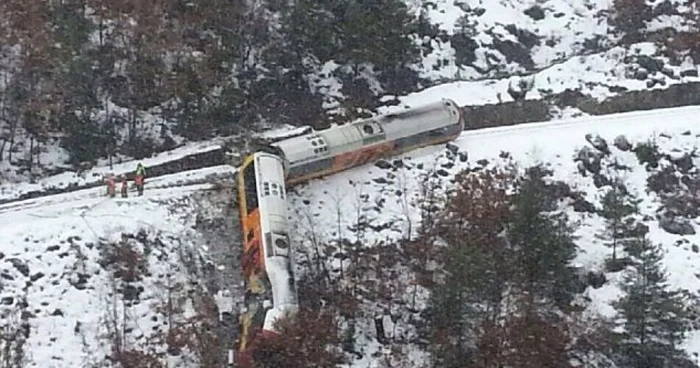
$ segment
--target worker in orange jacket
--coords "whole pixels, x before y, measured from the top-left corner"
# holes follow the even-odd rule
[[[107,185],[107,195],[110,197],[115,197],[115,179],[113,174],[109,174],[106,181]]]

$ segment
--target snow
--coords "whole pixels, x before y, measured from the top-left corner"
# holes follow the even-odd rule
[[[578,90],[587,95],[600,100],[619,94],[611,91],[612,87],[623,87],[629,91],[648,90],[646,81],[625,77],[629,73],[627,65],[621,61],[629,55],[655,55],[659,50],[653,43],[639,43],[628,49],[621,47],[614,47],[604,53],[574,57],[534,74],[534,87],[527,95],[527,100],[534,100],[569,90]],[[384,113],[403,108],[418,106],[446,98],[453,99],[459,106],[491,104],[514,101],[507,91],[511,77],[504,78],[473,81],[460,81],[440,84],[399,98],[400,105],[379,108],[378,113]],[[699,77],[680,77],[674,79],[657,72],[653,77],[662,78],[668,86],[679,83],[700,82]],[[672,66],[665,64],[677,74],[692,67],[688,65]],[[654,89],[665,88],[656,85]],[[663,56],[658,59],[666,60]]]
[[[156,322],[151,321],[152,309],[147,304],[160,298],[159,275],[171,275],[176,281],[187,282],[183,262],[176,255],[186,250],[215,257],[206,241],[194,230],[197,207],[189,196],[211,188],[211,176],[230,176],[235,169],[226,165],[149,179],[144,197],[106,199],[103,187],[0,205],[1,280],[0,309],[1,322],[20,321],[17,300],[26,294],[31,330],[28,345],[34,367],[82,367],[110,352],[104,336],[104,316],[111,306],[108,272],[98,264],[101,241],[119,241],[121,234],[143,231],[150,237],[163,237],[165,242],[148,258],[150,276],[143,279],[143,302],[127,309],[131,326],[149,337]],[[535,86],[526,99],[539,99],[570,89],[598,99],[614,96],[617,86],[633,90],[647,90],[646,80],[636,80],[624,59],[631,55],[648,55],[663,61],[675,74],[698,67],[688,58],[673,66],[653,43],[641,43],[626,47],[616,46],[606,17],[613,0],[433,0],[406,0],[417,15],[424,5],[432,22],[449,35],[460,31],[458,20],[465,15],[469,35],[477,44],[474,65],[457,65],[453,46],[439,38],[415,41],[431,47],[417,67],[422,77],[439,84],[398,98],[399,105],[379,108],[379,114],[449,98],[461,105],[478,105],[512,101],[506,90],[512,74],[532,74]],[[521,166],[548,162],[556,177],[585,192],[588,200],[597,202],[603,192],[579,174],[573,159],[576,150],[586,145],[585,133],[599,134],[609,142],[622,133],[633,143],[654,138],[665,153],[692,151],[700,146],[699,106],[596,117],[574,118],[583,114],[575,108],[564,108],[556,121],[466,132],[453,143],[469,154],[469,162],[452,161],[441,146],[428,147],[401,156],[407,167],[390,173],[369,164],[289,190],[288,202],[295,255],[312,251],[312,242],[331,245],[340,237],[365,239],[365,243],[387,242],[402,236],[421,221],[416,207],[420,175],[439,167],[451,175],[483,159],[500,166],[505,151]],[[664,232],[655,221],[649,221],[651,240],[663,244],[670,283],[697,294],[700,287],[697,253],[691,251],[688,244],[700,244],[700,235],[681,237]],[[83,172],[67,172],[30,183],[0,183],[0,200],[18,198],[24,193],[52,187],[59,188],[101,181],[106,173],[121,174],[135,170],[136,161],[117,163],[110,169],[102,159],[99,166]],[[577,232],[580,251],[575,263],[587,269],[601,270],[609,250],[597,236],[604,223],[599,216],[570,212],[571,220],[580,223]],[[309,83],[313,90],[324,95],[323,106],[331,112],[340,111],[342,81],[333,75],[340,66],[333,59],[321,65]],[[613,149],[616,158],[634,168],[626,176],[632,190],[642,198],[642,211],[653,218],[660,200],[646,190],[647,173],[633,154]],[[539,37],[539,44],[531,48],[532,70],[509,60],[494,45],[494,40],[518,41],[511,26]],[[607,274],[608,282],[602,287],[585,291],[591,302],[590,311],[612,318],[616,313],[610,304],[622,295],[616,284],[621,274]],[[148,167],[189,155],[220,148],[217,142],[191,144],[141,161]],[[370,332],[357,336],[363,355],[349,367],[377,367],[382,348]],[[62,167],[68,155],[51,139],[41,155],[42,166],[52,169]],[[138,113],[140,128],[150,137],[159,137],[162,120],[156,110]],[[688,29],[692,26],[675,14],[656,18],[647,24],[648,30]],[[376,232],[354,233],[347,229],[359,220],[358,216],[367,217],[372,224],[390,223],[389,228]],[[215,295],[221,311],[235,312],[234,295],[224,292]],[[688,352],[700,355],[700,331],[692,331],[683,345]],[[657,73],[649,77],[663,79],[667,85],[700,81],[700,77],[670,77]],[[406,355],[411,362],[423,362],[426,353],[415,347],[407,347]],[[545,19],[535,20],[523,12],[536,4],[544,10]],[[299,128],[287,127],[260,136],[274,138],[298,132]],[[6,161],[0,162],[0,172],[13,181],[21,176],[9,173],[14,166]],[[91,275],[84,290],[73,287],[79,272]],[[396,333],[409,335],[412,330],[406,320],[398,320]],[[585,50],[583,43],[599,37],[605,39],[596,50]],[[127,116],[128,111],[107,101],[110,115]],[[25,159],[29,145],[19,141],[15,158]],[[29,267],[26,277],[10,262],[13,258]],[[372,321],[358,321],[358,331],[373,331]],[[329,257],[329,264],[337,270],[341,265],[339,258]],[[394,185],[374,182],[377,177],[393,181]],[[99,111],[94,117],[106,120],[107,111]],[[419,305],[425,302],[425,293],[419,294]],[[700,231],[700,221],[695,219],[695,229]],[[454,168],[441,167],[451,161]],[[57,309],[64,315],[52,316]],[[395,96],[383,96],[386,102]],[[676,245],[683,238],[687,243]]]
[[[152,309],[165,295],[162,283],[169,278],[174,282],[187,283],[184,261],[179,255],[189,252],[201,252],[202,240],[193,229],[196,207],[186,199],[192,194],[211,187],[211,183],[187,185],[187,183],[204,180],[213,173],[227,173],[232,170],[228,165],[191,172],[187,172],[154,179],[141,198],[131,192],[129,198],[110,199],[104,196],[103,187],[44,198],[29,205],[27,201],[0,208],[0,223],[4,224],[0,237],[3,257],[0,266],[3,279],[1,314],[11,317],[22,296],[26,296],[27,309],[33,316],[28,319],[31,327],[27,349],[32,367],[78,367],[110,354],[109,341],[104,338],[107,314],[115,308],[128,319],[125,326],[140,331],[136,336],[152,336],[158,323],[151,319],[155,315]],[[126,306],[122,303],[114,302],[109,272],[99,265],[103,248],[121,242],[123,234],[136,234],[143,231],[150,239],[159,238],[164,241],[160,247],[153,247],[147,255],[148,273],[139,284],[144,287],[139,305]],[[70,285],[78,281],[78,274],[88,275],[87,283],[82,290]],[[141,346],[146,339],[131,338],[125,343],[131,347]],[[18,262],[27,266],[29,272],[24,276],[11,262]],[[177,188],[165,187],[168,185],[182,185]],[[4,301],[10,297],[15,298],[8,303]]]
[[[170,274],[176,278],[185,278],[181,260],[171,255],[187,250],[206,254],[210,248],[193,229],[196,209],[188,196],[212,187],[208,182],[211,175],[230,176],[234,168],[225,165],[150,179],[144,197],[107,199],[103,187],[0,205],[0,220],[6,230],[0,233],[3,256],[0,271],[5,277],[1,298],[12,297],[10,304],[1,305],[0,310],[11,320],[19,299],[25,294],[32,314],[29,344],[33,366],[79,366],[88,358],[108,353],[109,345],[102,337],[105,313],[111,308],[108,272],[99,265],[100,246],[120,240],[121,235],[143,231],[150,237],[160,236],[168,240],[149,256],[149,271],[153,276],[144,278],[142,299],[155,302],[159,297],[158,275]],[[677,155],[700,147],[700,130],[697,125],[700,107],[695,106],[602,116],[577,118],[464,132],[453,144],[469,154],[469,161],[450,160],[441,146],[428,147],[402,155],[406,167],[390,173],[369,164],[292,189],[288,192],[289,217],[295,256],[312,251],[312,239],[319,244],[333,244],[338,236],[350,238],[362,236],[367,244],[390,241],[406,234],[410,222],[414,231],[421,219],[416,206],[420,175],[447,162],[454,162],[454,167],[445,169],[451,175],[482,159],[498,165],[503,163],[502,152],[509,152],[514,162],[523,167],[537,163],[547,163],[554,172],[554,176],[585,192],[588,200],[597,203],[604,190],[594,187],[591,178],[581,177],[573,160],[576,150],[586,145],[586,133],[598,134],[610,143],[622,133],[633,143],[654,139],[663,151]],[[649,221],[651,240],[662,244],[665,252],[664,262],[672,285],[696,293],[700,288],[697,254],[691,251],[688,244],[700,244],[700,235],[682,237],[665,233],[654,221]],[[604,260],[610,251],[597,236],[603,223],[599,216],[571,211],[571,220],[581,223],[577,231],[580,252],[574,264],[593,270],[602,270]],[[642,211],[653,218],[659,203],[655,195],[646,191],[647,173],[633,154],[612,148],[617,159],[633,168],[626,176],[630,188],[642,198]],[[351,367],[376,367],[383,348],[372,336],[372,321],[359,321],[357,343],[363,354]],[[621,294],[616,284],[620,274],[607,274],[609,282],[599,289],[590,289],[585,293],[591,300],[590,310],[612,318],[615,312],[611,305]],[[156,323],[151,321],[152,311],[145,302],[127,308],[131,323],[148,337]],[[381,231],[356,234],[347,229],[358,220],[358,213],[375,225],[389,223],[389,227]],[[219,293],[216,298],[223,311],[234,311],[233,294]],[[700,339],[695,331],[684,344],[688,352],[700,352]],[[410,335],[412,329],[405,320],[398,320],[396,327],[397,336]],[[86,289],[80,290],[74,287],[78,272],[90,275]],[[408,346],[406,352],[415,362],[426,358],[419,348]],[[12,262],[25,263],[29,271],[25,277]],[[180,154],[209,149],[202,147],[180,150]],[[374,182],[379,176],[395,183],[389,184]],[[337,269],[340,265],[338,257],[328,264]],[[143,344],[144,338],[129,342],[135,346]],[[27,285],[28,280],[40,273],[44,275]],[[419,293],[418,305],[425,303],[424,294]],[[683,237],[686,245],[675,245]],[[105,172],[107,168],[96,168],[95,172]],[[80,321],[80,334],[74,331]],[[447,188],[449,176],[443,182]]]
[[[625,135],[632,144],[654,139],[660,147],[661,152],[669,153],[673,151],[690,152],[700,148],[700,127],[697,123],[700,106],[694,106],[592,117],[587,117],[464,132],[453,144],[469,154],[469,161],[449,160],[444,146],[427,147],[403,155],[404,168],[386,171],[370,164],[315,181],[290,191],[289,198],[291,228],[297,230],[293,237],[297,258],[304,254],[313,254],[313,244],[335,244],[340,236],[353,241],[362,236],[366,245],[390,241],[404,236],[410,224],[414,230],[421,219],[415,200],[418,195],[420,175],[431,169],[443,169],[451,174],[443,180],[443,189],[447,188],[450,176],[482,159],[497,165],[506,164],[501,154],[508,151],[513,160],[521,169],[541,162],[554,171],[553,179],[565,181],[575,190],[582,190],[591,203],[599,203],[606,187],[596,188],[591,177],[581,177],[574,161],[575,152],[588,144],[584,138],[587,133],[598,135],[607,141],[618,161],[634,168],[624,176],[629,188],[643,200],[641,204],[642,214],[653,218],[660,203],[654,193],[648,193],[646,186],[647,171],[639,163],[634,153],[621,151],[611,145],[617,135]],[[669,273],[669,282],[673,287],[686,289],[696,295],[700,289],[698,254],[691,251],[688,244],[700,244],[700,234],[685,236],[672,235],[659,228],[656,220],[646,222],[650,227],[650,241],[662,244],[665,254],[664,265]],[[580,223],[576,233],[580,250],[574,263],[588,270],[603,270],[604,261],[611,251],[599,238],[604,223],[598,215],[569,211],[570,221]],[[616,313],[610,304],[622,295],[616,282],[622,277],[618,274],[606,274],[609,281],[599,289],[590,288],[585,293],[591,300],[591,310],[611,318]],[[347,230],[359,220],[358,216],[364,217],[373,225],[388,224],[387,229],[359,234]],[[375,367],[378,362],[372,358],[372,344],[367,344],[363,359],[355,362],[350,367]],[[694,332],[687,348],[688,353],[700,351],[700,340]],[[335,255],[329,263],[337,273],[340,265]],[[675,245],[680,238],[688,241],[684,247]],[[373,181],[379,178],[387,179],[389,184]],[[455,167],[449,168],[440,165],[453,162]],[[699,230],[700,219],[695,219],[695,227]],[[407,327],[405,320],[400,322],[403,327]],[[695,164],[700,166],[700,160],[696,159]]]

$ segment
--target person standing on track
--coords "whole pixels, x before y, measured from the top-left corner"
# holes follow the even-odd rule
[[[128,180],[127,175],[122,175],[121,196],[122,198],[126,198],[128,195]]]
[[[112,198],[115,197],[115,181],[114,174],[110,173],[107,177],[106,181],[107,185],[107,195]]]
[[[139,195],[139,196],[143,195],[144,184],[146,173],[146,169],[144,165],[140,162],[139,161],[135,174],[135,184],[137,188]]]

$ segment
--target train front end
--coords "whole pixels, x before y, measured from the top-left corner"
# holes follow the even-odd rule
[[[246,289],[244,310],[240,317],[240,333],[237,350],[237,360],[240,367],[254,367],[254,348],[267,338],[275,336],[278,332],[275,326],[276,321],[289,313],[294,313],[298,308],[297,295],[292,268],[293,264],[288,230],[285,183],[283,162],[281,158],[270,153],[258,152],[247,157],[238,173],[238,193],[243,245],[242,267]]]

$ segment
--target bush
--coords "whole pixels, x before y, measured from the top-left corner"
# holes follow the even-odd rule
[[[644,143],[639,143],[633,150],[639,160],[640,164],[647,164],[647,168],[657,168],[662,155],[660,154],[658,145],[653,141],[649,141]]]

